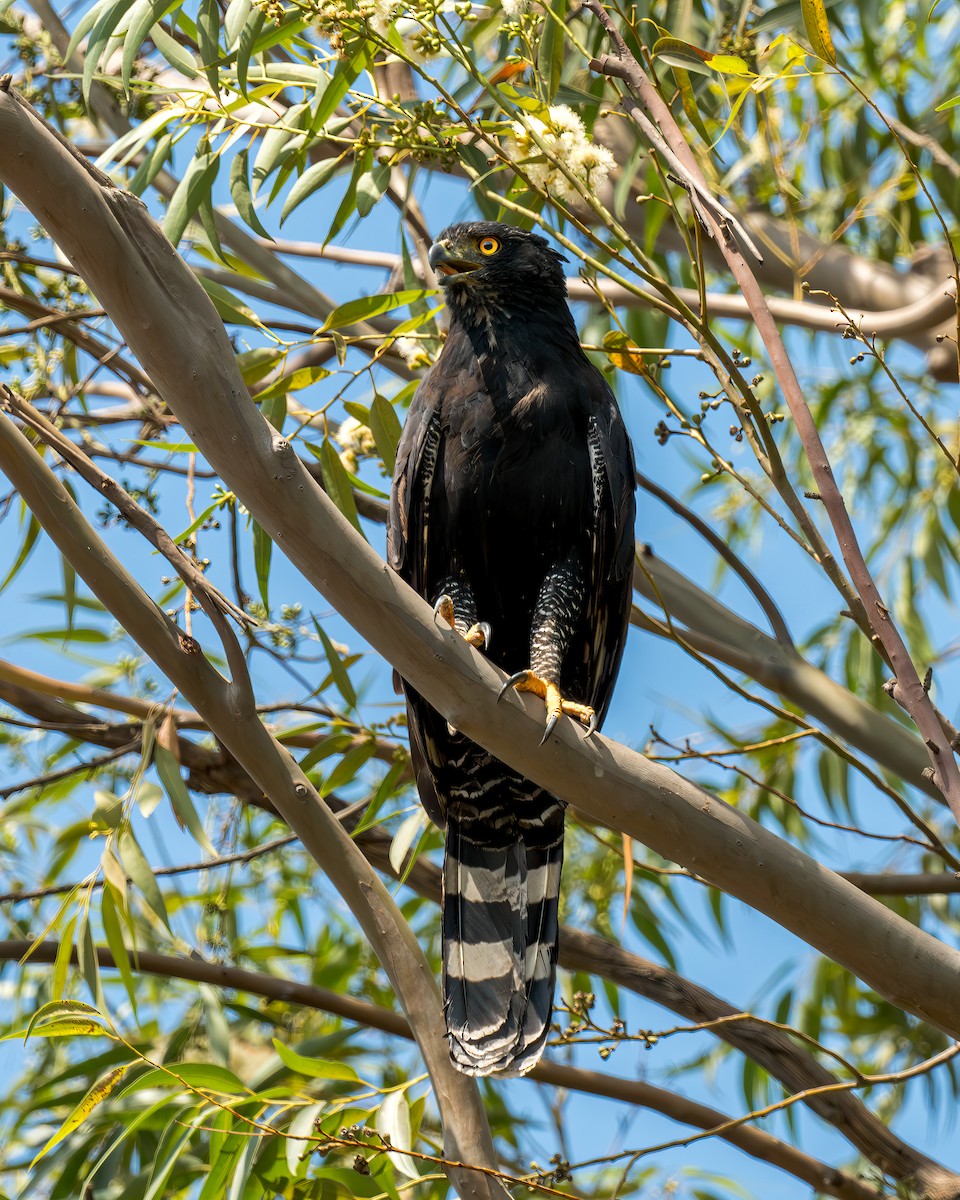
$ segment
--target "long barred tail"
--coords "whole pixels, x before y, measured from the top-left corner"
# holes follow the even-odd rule
[[[563,850],[563,805],[519,777],[509,780],[499,803],[479,809],[461,804],[448,811],[444,868],[443,931],[443,986],[451,1056],[459,1071],[471,1075],[517,1075],[527,1073],[540,1058],[550,1025],[556,974],[559,889]],[[514,795],[521,785],[526,795]]]

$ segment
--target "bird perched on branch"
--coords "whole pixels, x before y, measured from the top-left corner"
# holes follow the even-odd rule
[[[560,255],[541,237],[508,225],[485,222],[451,226],[442,233],[428,256],[446,296],[450,326],[442,354],[413,397],[397,454],[388,527],[390,564],[449,624],[511,676],[506,685],[544,697],[547,737],[563,713],[593,732],[607,709],[626,638],[634,558],[635,474],[632,450],[613,392],[583,351],[568,305]],[[564,804],[452,728],[410,686],[406,690],[411,750],[420,797],[429,816],[446,830],[442,927],[445,1012],[452,1060],[468,1075],[523,1074],[538,1062],[549,1029],[556,970]]]

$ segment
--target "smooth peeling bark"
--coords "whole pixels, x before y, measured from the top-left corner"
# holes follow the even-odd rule
[[[259,787],[338,890],[375,951],[407,1015],[430,1076],[443,1125],[445,1157],[456,1164],[445,1169],[462,1200],[497,1200],[505,1195],[502,1185],[493,1177],[470,1169],[466,1164],[496,1169],[496,1157],[476,1082],[456,1072],[449,1057],[437,983],[412,932],[380,880],[294,760],[264,727],[245,688],[228,681],[212,668],[195,643],[182,634],[109,551],[55,475],[8,418],[0,414],[0,467],[56,545],[97,597],[166,676],[203,715],[207,725]]]
[[[519,696],[497,704],[502,675],[451,631],[439,628],[428,605],[407,588],[357,534],[310,477],[289,444],[273,432],[250,401],[221,322],[209,298],[137,200],[121,192],[79,157],[12,92],[0,92],[0,176],[42,223],[85,278],[187,432],[211,464],[300,571],[407,680],[464,733],[601,824],[625,833],[760,911],[853,972],[891,1002],[955,1036],[960,1032],[960,954],[909,924],[779,837],[672,771],[598,735],[585,744],[568,722],[539,750],[543,706]]]
[[[796,1176],[822,1193],[844,1200],[877,1200],[876,1191],[847,1172],[830,1167],[748,1123],[740,1124],[725,1114],[661,1088],[646,1083],[541,1060],[530,1076],[550,1084],[659,1111],[675,1121],[705,1130],[723,1129],[717,1135],[751,1156]],[[311,985],[196,959],[183,959],[142,951],[138,955],[137,966],[145,973],[206,983],[322,1010],[398,1037],[414,1040],[406,1019],[392,1011]],[[61,944],[55,941],[33,942],[24,941],[0,941],[0,961],[21,961],[28,953],[33,962],[54,963]],[[100,968],[116,968],[115,960],[108,947],[94,946]],[[71,963],[78,964],[77,948],[71,951]]]

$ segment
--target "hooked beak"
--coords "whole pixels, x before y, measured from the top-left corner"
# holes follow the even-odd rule
[[[448,243],[444,242],[437,242],[431,247],[428,257],[429,264],[439,277],[439,286],[444,287],[455,278],[462,277],[478,269],[481,264],[464,259],[456,257]]]

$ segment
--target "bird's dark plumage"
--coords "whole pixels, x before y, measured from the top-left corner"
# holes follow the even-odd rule
[[[442,354],[413,397],[398,451],[388,527],[390,565],[425,598],[443,614],[509,674],[527,670],[559,692],[586,724],[589,705],[601,721],[609,703],[627,632],[634,551],[634,465],[630,445],[612,390],[583,352],[568,306],[560,256],[540,237],[498,222],[450,226],[431,249],[430,260],[445,290],[451,325]],[[443,920],[443,967],[447,1025],[453,1062],[466,1074],[524,1074],[538,1061],[548,1033],[555,980],[564,817],[562,803],[457,732],[410,687],[406,687],[411,747],[420,795],[430,817],[446,829]]]

